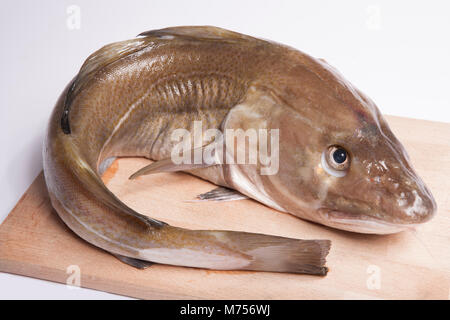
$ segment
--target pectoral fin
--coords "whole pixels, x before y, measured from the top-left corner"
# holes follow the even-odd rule
[[[185,171],[189,170],[203,168],[211,165],[203,163],[197,164],[176,164],[169,158],[154,162],[140,169],[129,177],[130,180],[135,179],[140,176],[152,174],[156,173],[169,172]]]
[[[212,143],[197,149],[192,149],[190,153],[196,154],[196,151],[201,151],[202,157],[201,161],[197,164],[194,160],[193,163],[182,163],[178,164],[173,162],[171,158],[156,161],[140,169],[129,177],[130,180],[135,179],[140,176],[152,174],[156,173],[185,171],[204,168],[212,166],[218,164],[219,162],[216,156],[214,147],[215,143]],[[211,152],[204,153],[205,149]]]

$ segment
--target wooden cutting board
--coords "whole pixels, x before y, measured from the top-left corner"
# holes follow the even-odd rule
[[[137,211],[178,226],[193,228],[225,229],[257,232],[297,238],[323,238],[332,240],[332,247],[328,258],[329,274],[325,277],[291,274],[239,271],[216,271],[161,265],[155,265],[146,270],[137,270],[122,263],[112,256],[80,239],[66,227],[51,207],[42,173],[38,176],[0,227],[0,271],[66,283],[70,275],[79,268],[81,286],[134,297],[153,299],[179,298],[184,299],[353,299],[450,299],[450,124],[393,117],[388,117],[389,123],[408,151],[417,170],[432,190],[439,207],[437,216],[430,222],[417,228],[417,231],[384,236],[356,234],[323,227],[268,208],[252,200],[228,202],[187,202],[197,195],[213,188],[212,184],[183,173],[161,174],[143,177],[133,181],[127,180],[128,175],[149,162],[143,159],[120,159],[113,164],[103,177],[106,184],[119,198]]]

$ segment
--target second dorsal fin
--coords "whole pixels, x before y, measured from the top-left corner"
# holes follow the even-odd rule
[[[95,74],[106,66],[124,57],[137,52],[148,46],[151,42],[151,39],[147,38],[136,38],[134,39],[113,43],[105,46],[95,52],[88,57],[82,66],[78,74],[72,82],[65,97],[64,108],[61,120],[61,126],[64,133],[69,134],[71,133],[69,122],[69,112],[72,101],[84,86]]]

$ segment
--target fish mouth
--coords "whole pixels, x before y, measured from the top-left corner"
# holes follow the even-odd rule
[[[321,222],[326,225],[335,228],[347,231],[370,234],[389,234],[396,233],[410,229],[414,229],[418,224],[406,224],[390,222],[371,216],[360,214],[355,214],[326,208],[322,208],[318,210],[322,220]]]

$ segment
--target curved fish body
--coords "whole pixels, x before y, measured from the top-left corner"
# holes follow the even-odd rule
[[[105,46],[88,58],[78,74],[61,95],[50,120],[44,148],[44,172],[52,204],[65,223],[83,239],[118,256],[121,260],[136,266],[145,266],[145,261],[176,265],[225,270],[255,270],[326,275],[325,259],[331,243],[326,240],[304,240],[241,232],[196,230],[176,228],[133,211],[113,195],[103,184],[100,175],[111,158],[128,156],[148,158],[157,161],[136,175],[162,171],[186,171],[217,184],[237,191],[266,205],[311,221],[350,231],[372,233],[392,233],[429,220],[436,208],[432,195],[414,172],[403,148],[390,130],[374,103],[345,80],[328,64],[286,46],[213,27],[177,27],[142,33],[138,38]],[[263,164],[259,158],[254,164],[228,164],[217,160],[213,152],[210,161],[188,165],[176,165],[169,161],[176,143],[172,138],[176,129],[192,131],[197,120],[203,127],[223,132],[230,130],[279,130],[279,168],[273,174],[259,174]],[[216,143],[210,141],[202,147]]]

